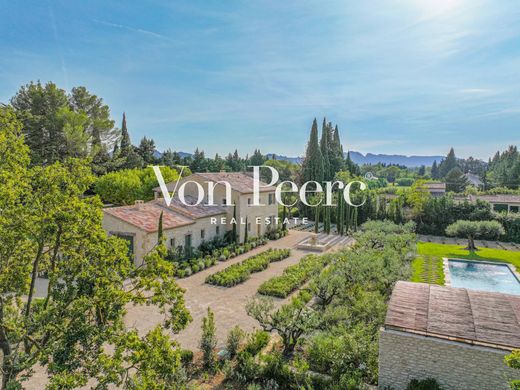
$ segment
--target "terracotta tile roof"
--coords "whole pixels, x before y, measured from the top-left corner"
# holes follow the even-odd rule
[[[241,172],[219,172],[217,173],[195,173],[192,175],[182,179],[180,183],[187,180],[193,180],[192,176],[199,176],[205,181],[217,182],[218,181],[225,181],[229,182],[233,190],[246,194],[253,192],[253,177]],[[277,188],[273,186],[265,187],[266,183],[260,182],[260,192],[272,192]],[[166,184],[169,191],[172,192],[176,184],[174,181]],[[158,192],[161,191],[160,187],[156,187],[153,191]]]
[[[210,206],[203,204],[188,206],[182,203],[178,197],[173,197],[169,207],[166,204],[163,198],[151,201],[161,207],[180,213],[190,218],[195,219],[219,215],[228,213],[225,207],[217,206]],[[186,203],[192,204],[196,204],[196,199],[190,196],[186,195],[185,198]]]
[[[115,207],[103,209],[103,212],[126,222],[148,232],[154,232],[158,230],[158,224],[161,212],[163,212],[163,229],[166,230],[195,223],[194,219],[188,217],[180,213],[162,207],[158,204],[151,202],[138,205]]]
[[[418,283],[400,281],[396,284],[390,300],[384,327],[422,334],[428,336],[455,340],[472,344],[479,344],[499,347],[505,349],[520,348],[520,296],[490,292],[486,292]]]

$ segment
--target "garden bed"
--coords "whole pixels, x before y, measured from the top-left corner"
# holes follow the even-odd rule
[[[211,251],[211,254],[207,254],[203,256],[197,257],[187,260],[172,260],[176,265],[176,277],[181,278],[188,277],[196,273],[215,265],[219,262],[226,261],[237,256],[248,252],[260,246],[267,244],[271,240],[276,240],[283,237],[288,233],[285,231],[279,230],[274,232],[269,233],[262,237],[249,239],[247,243],[241,244],[230,244],[221,248],[216,248]]]
[[[259,287],[258,292],[261,294],[281,298],[285,298],[290,294],[301,286],[313,276],[319,273],[330,261],[330,256],[308,255],[303,257],[299,263],[285,269],[282,275],[274,277],[265,282]]]
[[[230,266],[221,271],[211,275],[206,278],[205,282],[209,284],[226,287],[232,287],[249,279],[251,273],[259,272],[265,270],[271,262],[278,261],[287,258],[290,254],[290,249],[269,249],[269,250],[262,252],[239,263]]]

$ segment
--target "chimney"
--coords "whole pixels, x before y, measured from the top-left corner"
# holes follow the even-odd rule
[[[144,203],[144,201],[142,200],[136,200],[135,203],[135,209],[140,210],[142,207]]]

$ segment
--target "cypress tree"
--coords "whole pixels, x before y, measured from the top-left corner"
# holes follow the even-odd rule
[[[322,128],[322,133],[320,143],[320,148],[322,156],[323,162],[324,180],[330,180],[332,179],[330,158],[329,154],[330,150],[329,142],[330,138],[330,129],[326,122],[326,120],[324,117]]]
[[[340,139],[338,126],[336,125],[333,132],[331,144],[331,153],[329,157],[331,165],[331,170],[334,174],[344,169],[344,161],[343,148]]]
[[[237,230],[236,211],[236,204],[235,204],[233,212],[233,220],[234,222],[232,228],[232,242],[236,244],[238,240],[237,234]]]
[[[319,232],[319,228],[320,210],[320,205],[317,205],[315,211],[315,221],[314,232],[317,234]]]
[[[343,234],[344,216],[344,210],[343,212],[344,204],[343,199],[341,195],[341,191],[338,191],[338,203],[336,211],[337,216],[336,217],[337,231],[340,236],[344,235]]]
[[[287,225],[285,221],[287,216],[286,214],[287,208],[284,204],[282,211],[282,229],[283,231],[287,231]]]
[[[318,127],[316,118],[314,118],[306,151],[306,154],[302,166],[302,177],[303,183],[309,181],[316,181],[320,183],[324,181],[324,173],[323,158],[319,144],[318,137]]]
[[[163,233],[163,212],[161,211],[159,219],[158,228],[158,244],[161,244],[163,241],[164,234]]]
[[[127,114],[123,113],[122,123],[121,132],[121,139],[120,146],[121,150],[125,152],[129,150],[132,146],[129,134],[127,128],[126,119],[126,115]]]
[[[246,217],[245,222],[245,227],[244,240],[244,244],[247,243],[248,239],[248,217]]]

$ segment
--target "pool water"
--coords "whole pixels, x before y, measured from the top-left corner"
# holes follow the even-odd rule
[[[498,263],[496,264],[484,262],[457,260],[450,259],[448,262],[452,287],[458,287],[476,290],[498,292],[510,294],[520,295],[520,282],[511,270],[507,265]]]

